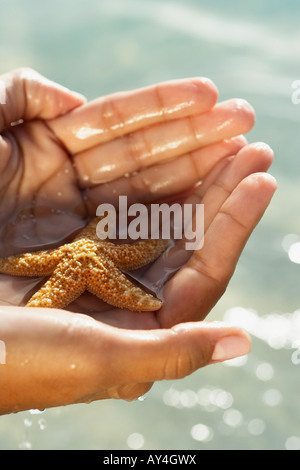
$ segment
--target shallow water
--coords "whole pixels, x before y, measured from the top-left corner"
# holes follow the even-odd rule
[[[211,315],[212,319],[226,319],[247,329],[253,338],[253,351],[245,358],[225,364],[206,368],[179,382],[156,384],[146,397],[133,403],[110,401],[47,410],[42,413],[35,411],[0,417],[0,449],[126,449],[130,448],[175,449],[300,449],[299,397],[300,381],[299,244],[300,234],[299,147],[300,106],[292,103],[292,83],[300,78],[300,61],[299,2],[293,1],[284,4],[278,0],[238,2],[230,0],[210,2],[206,0],[106,0],[102,1],[58,0],[41,2],[37,0],[0,0],[0,46],[1,60],[0,73],[22,65],[33,67],[44,75],[86,95],[88,99],[123,89],[132,89],[164,80],[198,75],[207,76],[214,80],[220,91],[220,100],[235,96],[245,98],[255,107],[257,116],[256,125],[248,139],[268,142],[275,150],[275,161],[271,171],[280,185],[271,205],[247,246],[228,290]]]

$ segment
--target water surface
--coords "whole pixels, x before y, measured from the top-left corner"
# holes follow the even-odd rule
[[[299,151],[300,105],[293,105],[291,98],[293,81],[300,79],[300,36],[299,25],[300,5],[298,1],[251,0],[247,2],[195,0],[160,1],[156,0],[45,0],[0,0],[0,74],[18,66],[31,66],[46,76],[86,95],[88,99],[116,91],[136,88],[169,79],[200,75],[212,78],[220,90],[220,98],[241,97],[249,100],[256,110],[257,118],[255,129],[249,134],[249,140],[267,142],[275,150],[275,162],[271,171],[278,181],[279,189],[263,219],[247,246],[227,292],[212,313],[211,319],[225,319],[246,328],[254,338],[252,352],[245,358],[226,364],[206,368],[179,382],[164,382],[157,384],[145,398],[132,403],[109,401],[58,408],[39,413],[35,411],[0,417],[0,449],[126,449],[130,448],[179,449],[300,449],[299,397],[300,383],[300,368],[299,253],[300,230]]]

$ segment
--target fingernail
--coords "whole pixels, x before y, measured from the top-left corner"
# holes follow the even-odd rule
[[[245,338],[240,337],[236,336],[228,336],[222,338],[216,343],[213,354],[211,360],[220,362],[231,359],[241,356],[246,355],[250,351],[251,347],[249,341]]]

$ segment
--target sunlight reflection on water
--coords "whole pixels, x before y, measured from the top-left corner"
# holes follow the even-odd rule
[[[295,343],[300,337],[300,310],[296,310],[295,312],[283,314],[273,313],[264,315],[260,315],[254,310],[241,307],[234,307],[227,311],[224,316],[224,321],[243,328],[253,336],[267,343],[270,347],[275,349],[288,348],[292,348]]]
[[[250,100],[256,107],[258,122],[253,136],[269,140],[276,153],[274,172],[280,183],[277,202],[262,221],[260,234],[255,240],[254,272],[252,262],[245,258],[240,266],[247,273],[240,283],[237,272],[237,290],[229,291],[230,307],[225,309],[224,321],[244,328],[253,338],[255,345],[250,355],[229,361],[215,369],[207,368],[195,376],[171,385],[165,384],[134,404],[100,403],[82,407],[46,410],[41,419],[39,410],[31,410],[18,416],[4,417],[0,422],[1,447],[18,447],[22,449],[79,447],[140,448],[168,445],[173,448],[189,447],[193,445],[222,448],[240,446],[282,447],[288,450],[300,450],[300,438],[297,420],[299,384],[297,367],[300,363],[300,311],[293,307],[298,301],[298,286],[288,289],[296,277],[291,269],[300,263],[300,236],[294,216],[299,212],[298,194],[298,149],[295,142],[299,135],[299,106],[291,106],[291,81],[298,79],[299,35],[298,26],[286,32],[281,26],[284,15],[289,12],[287,3],[278,8],[279,2],[244,2],[236,16],[228,14],[228,4],[214,8],[214,2],[184,1],[117,0],[81,2],[74,0],[66,15],[61,1],[45,2],[16,0],[3,3],[8,10],[0,18],[0,34],[3,72],[22,64],[37,68],[40,72],[75,88],[92,98],[102,93],[142,86],[162,80],[186,76],[203,75],[213,78],[223,98],[236,94]],[[279,290],[284,282],[287,290],[281,310],[288,312],[285,302],[292,300],[291,313],[276,312]],[[255,17],[247,16],[247,5],[254,9],[259,3],[267,8]],[[167,411],[165,436],[157,432],[157,422]],[[267,273],[260,286],[255,277],[263,264]],[[287,233],[282,240],[280,253],[272,245],[282,232]],[[248,285],[256,285],[255,298],[249,298]],[[286,271],[281,271],[282,255],[287,261]],[[275,259],[277,271],[266,265]],[[14,17],[14,30],[6,19]],[[275,5],[277,9],[276,21],[272,23]],[[262,252],[266,242],[269,252]],[[298,16],[291,10],[290,19]],[[253,308],[244,307],[249,301]],[[103,414],[107,420],[103,427]]]

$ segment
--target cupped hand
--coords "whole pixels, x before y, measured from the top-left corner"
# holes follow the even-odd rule
[[[85,224],[86,219],[95,215],[95,209],[100,202],[116,202],[118,194],[127,194],[129,201],[156,201],[185,192],[205,204],[205,243],[201,250],[197,250],[164,287],[164,305],[159,312],[135,313],[121,310],[93,309],[93,316],[64,311],[1,306],[1,339],[7,347],[7,362],[0,380],[14,392],[9,396],[1,392],[2,413],[17,409],[39,408],[111,397],[133,399],[144,393],[157,380],[182,377],[205,365],[247,353],[250,347],[250,338],[239,329],[221,324],[198,322],[204,318],[223,293],[233,273],[236,263],[247,240],[268,205],[276,187],[274,180],[265,173],[272,161],[272,151],[264,144],[245,145],[246,141],[240,135],[250,130],[254,121],[253,109],[243,100],[232,100],[217,104],[217,89],[208,79],[193,79],[170,82],[132,92],[117,94],[86,103],[83,98],[45,79],[31,70],[23,69],[0,77],[7,86],[6,103],[0,106],[0,137],[1,256],[59,245]],[[9,280],[3,275],[1,296],[3,305],[18,303],[5,298],[5,292],[16,299],[24,280]],[[82,298],[78,303],[90,314],[89,301]]]
[[[85,104],[83,98],[47,80],[32,70],[22,69],[0,77],[6,88],[6,99],[4,104],[0,104],[0,139],[1,253],[19,252],[58,243],[86,223],[87,217],[93,217],[97,206],[102,202],[115,202],[119,194],[127,195],[130,202],[156,200],[190,188],[198,181],[204,178],[217,162],[225,156],[234,154],[246,143],[240,135],[250,130],[254,121],[253,109],[245,101],[233,100],[215,106],[217,99],[217,89],[208,79],[191,79],[164,83],[144,89],[104,97]]]

